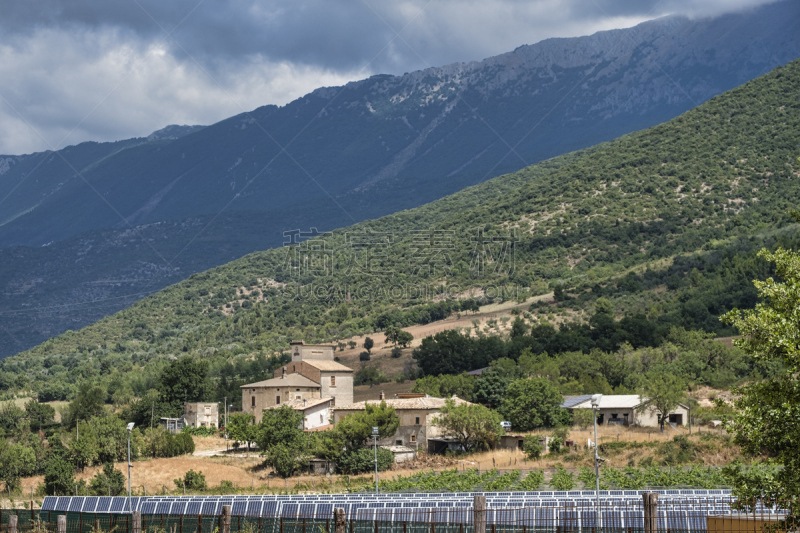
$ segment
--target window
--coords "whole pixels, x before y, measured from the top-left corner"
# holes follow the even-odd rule
[[[297,387],[296,392],[300,392],[300,389],[298,388]]]
[[[331,376],[330,383],[331,388],[336,386],[335,377],[336,376]]]
[[[320,414],[319,416],[320,420],[320,424],[322,424],[324,420],[323,415],[324,414]]]
[[[301,398],[301,396],[300,395],[296,395],[295,399],[298,400],[302,399]]]
[[[420,423],[420,417],[416,417],[415,422],[416,425],[419,425]]]
[[[415,434],[411,434],[410,437],[410,442],[415,443],[416,441],[416,436]]]
[[[293,372],[296,372],[296,365],[293,365]]]
[[[251,407],[255,407],[256,405],[256,400],[255,396],[252,396],[251,399]]]
[[[278,394],[278,396],[276,396],[276,404],[280,404],[281,402],[281,398]]]
[[[402,446],[403,444],[403,442],[401,438],[400,440],[396,440],[395,444],[399,446]]]

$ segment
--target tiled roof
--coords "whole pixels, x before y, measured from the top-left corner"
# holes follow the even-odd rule
[[[250,384],[243,385],[239,388],[253,388],[276,387],[314,387],[319,388],[320,384],[298,373],[291,373],[284,376]]]
[[[397,410],[409,410],[413,409],[420,410],[431,410],[440,409],[445,406],[446,398],[437,398],[428,396],[423,398],[397,399],[373,400],[369,400],[333,408],[337,411],[349,411],[366,410],[366,403],[377,405],[384,401],[388,406],[393,407]],[[457,405],[471,403],[454,396],[452,398]]]
[[[353,372],[352,369],[335,361],[319,360],[305,360],[304,358],[303,362],[309,365],[322,371],[332,371]]]

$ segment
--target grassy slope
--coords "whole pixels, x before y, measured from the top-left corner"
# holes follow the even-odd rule
[[[326,277],[285,268],[286,249],[257,252],[229,264],[195,275],[79,332],[70,332],[3,362],[3,368],[43,382],[70,368],[84,366],[83,377],[101,374],[103,359],[125,359],[124,372],[141,367],[149,360],[183,353],[241,355],[283,348],[290,337],[321,341],[370,330],[375,314],[394,307],[420,304],[425,300],[375,293],[376,288],[425,284],[434,292],[446,284],[460,288],[499,285],[522,287],[522,295],[546,292],[550,281],[576,279],[601,280],[631,267],[701,249],[783,224],[788,209],[800,204],[797,159],[800,134],[800,62],[795,62],[722,95],[667,123],[598,146],[590,150],[564,156],[495,179],[430,204],[334,232],[323,239],[333,267]],[[380,262],[389,275],[367,275],[349,271],[346,234],[368,231],[392,233],[392,242]],[[506,237],[511,229],[518,231],[514,268],[476,274],[469,269],[474,243],[469,239],[482,229],[484,237]],[[450,274],[416,272],[411,231],[433,228],[451,231]],[[325,287],[313,297],[297,295],[297,287],[312,285]],[[345,314],[330,313],[346,298],[349,287],[352,299]],[[353,289],[366,286],[374,288],[368,296]],[[236,306],[247,299],[246,309]]]

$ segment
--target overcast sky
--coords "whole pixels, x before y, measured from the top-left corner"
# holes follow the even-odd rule
[[[605,29],[629,27],[643,21],[672,13],[701,18],[750,8],[773,0],[272,0],[258,2],[251,0],[0,0],[0,154],[19,154],[66,146],[87,140],[105,141],[146,135],[169,124],[208,124],[265,104],[284,104],[318,87],[336,85],[380,73],[396,74],[459,61],[478,60],[551,37],[581,36]]]

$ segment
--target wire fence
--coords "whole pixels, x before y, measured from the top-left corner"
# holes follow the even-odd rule
[[[397,507],[380,509],[360,508],[352,510],[349,516],[340,515],[338,523],[333,512],[327,516],[305,516],[299,511],[290,516],[230,516],[208,515],[134,514],[118,514],[17,510],[0,510],[0,533],[706,533],[758,533],[764,530],[777,531],[797,531],[794,504],[768,504],[758,500],[748,504],[728,498],[686,499],[676,498],[648,503],[646,498],[642,500],[547,502],[534,506],[481,508],[476,501],[474,506],[439,508],[405,508],[401,502],[396,503]],[[57,523],[59,516],[65,516],[60,530]]]

